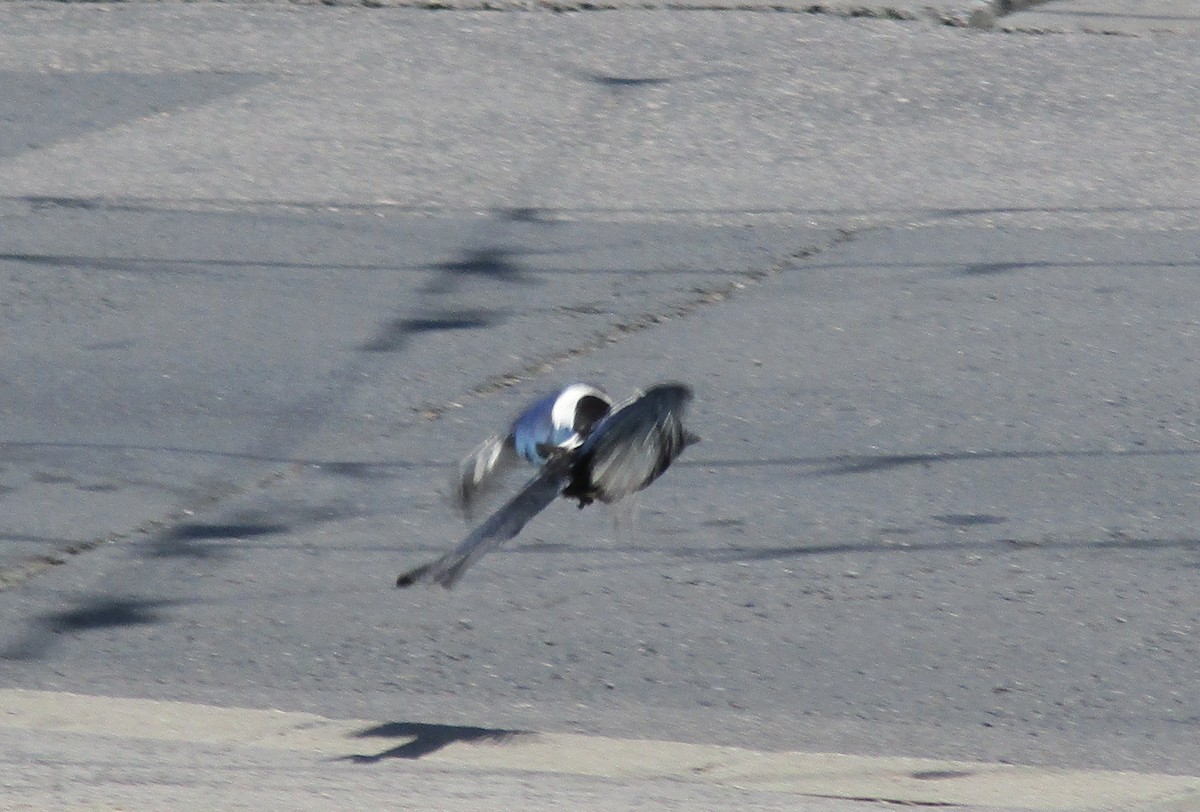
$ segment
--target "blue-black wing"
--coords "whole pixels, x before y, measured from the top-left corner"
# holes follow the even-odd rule
[[[660,476],[688,445],[698,441],[696,436],[685,430],[682,422],[685,410],[692,397],[691,389],[684,384],[665,383],[655,385],[602,420],[573,457],[568,484],[563,491],[563,496],[579,499],[581,506],[595,500],[611,503],[644,488]]]
[[[513,436],[495,435],[487,439],[463,458],[451,486],[454,505],[466,516],[471,517],[479,500],[498,485],[505,474],[514,468],[520,461],[513,442]]]

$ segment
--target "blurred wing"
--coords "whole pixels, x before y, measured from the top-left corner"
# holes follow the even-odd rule
[[[460,462],[456,478],[452,482],[452,498],[456,507],[466,516],[470,517],[479,499],[495,488],[505,473],[512,469],[519,460],[511,436],[494,435],[479,445]]]
[[[691,397],[690,388],[680,384],[666,384],[656,386],[615,412],[599,426],[583,450],[592,483],[600,500],[611,502],[644,488],[661,475],[685,447],[699,439],[684,430],[682,420],[684,410]]]
[[[566,480],[566,460],[556,460],[548,464],[515,496],[493,514],[454,549],[437,560],[402,574],[397,580],[397,587],[405,587],[421,582],[438,584],[449,589],[458,581],[464,571],[479,558],[505,541],[516,536],[529,520],[543,510],[557,498]]]

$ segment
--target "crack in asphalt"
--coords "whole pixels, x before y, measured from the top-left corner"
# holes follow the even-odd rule
[[[627,318],[592,336],[587,342],[543,356],[527,363],[518,369],[493,376],[467,391],[470,396],[483,396],[540,376],[550,371],[558,364],[580,357],[667,322],[687,317],[702,309],[728,300],[744,289],[778,275],[795,264],[854,239],[866,230],[837,229],[836,233],[824,242],[802,248],[778,260],[765,269],[735,273],[734,277],[719,285],[697,289],[693,297],[683,302]],[[416,409],[425,420],[438,420],[448,409],[456,407],[456,402],[452,400]]]

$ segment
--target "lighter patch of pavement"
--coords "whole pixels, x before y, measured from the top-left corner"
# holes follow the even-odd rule
[[[6,740],[9,761],[22,746],[13,731],[29,731],[83,737],[104,745],[135,740],[224,747],[294,751],[364,767],[382,762],[414,764],[427,780],[440,771],[465,768],[489,777],[534,773],[616,780],[626,785],[664,781],[709,785],[725,790],[778,793],[806,798],[927,806],[971,806],[1060,812],[1111,809],[1183,809],[1200,799],[1200,777],[1096,770],[1061,770],[963,761],[790,752],[771,752],[698,744],[364,720],[327,718],[315,714],[29,690],[0,690],[0,737]],[[254,779],[234,767],[240,760],[225,758],[225,778],[232,784]],[[30,789],[11,777],[5,781],[24,794]],[[139,787],[129,784],[130,800],[138,798]],[[107,784],[101,770],[91,783]]]

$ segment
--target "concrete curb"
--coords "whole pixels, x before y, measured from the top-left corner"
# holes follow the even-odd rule
[[[826,753],[768,752],[707,745],[413,723],[327,718],[309,713],[218,707],[191,703],[93,696],[32,690],[0,689],[0,729],[62,734],[308,752],[332,759],[370,763],[389,757],[488,772],[516,772],[598,777],[628,782],[666,780],[818,798],[855,800],[907,805],[956,805],[1060,811],[1117,809],[1162,812],[1200,809],[1200,777],[1108,771],[1062,770],[999,764],[898,757],[869,757]]]

